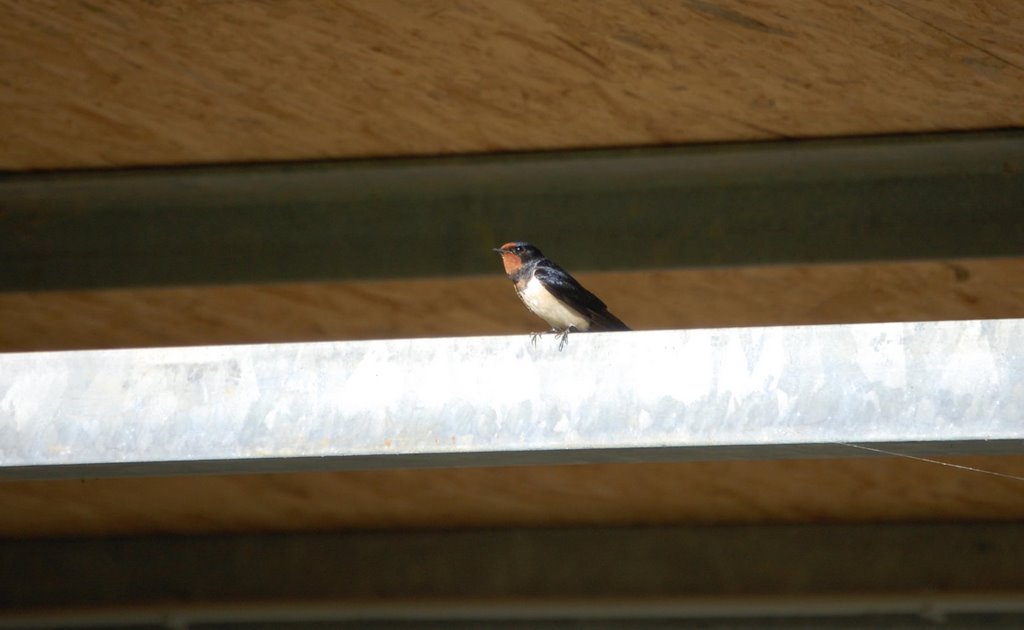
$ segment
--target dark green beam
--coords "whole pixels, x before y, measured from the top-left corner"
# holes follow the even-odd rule
[[[963,524],[590,528],[306,534],[0,541],[0,558],[10,577],[0,593],[0,627],[58,627],[91,621],[97,627],[134,613],[137,624],[179,618],[181,627],[244,621],[402,621],[517,620],[524,624],[546,620],[617,618],[621,620],[727,618],[799,620],[815,613],[827,619],[812,627],[837,627],[837,621],[889,614],[910,626],[923,615],[954,620],[958,615],[1014,613],[1017,624],[1024,618],[1024,572],[1019,568],[1024,544],[1022,524]]]
[[[437,276],[498,272],[491,247],[512,239],[530,239],[572,270],[636,269],[696,266],[1024,255],[1024,131],[986,133],[466,157],[0,175],[0,290],[33,290],[244,282]]]

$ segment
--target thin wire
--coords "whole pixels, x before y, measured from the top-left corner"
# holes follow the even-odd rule
[[[951,463],[933,459],[901,453],[863,445],[843,442],[836,442],[836,444],[886,455],[910,459],[978,473],[1024,482],[1024,476],[1020,476]]]

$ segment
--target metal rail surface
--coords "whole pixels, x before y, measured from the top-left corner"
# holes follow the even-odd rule
[[[33,478],[146,474],[673,460],[690,459],[864,456],[853,442],[915,455],[1024,453],[1024,319],[574,334],[563,352],[549,335],[532,344],[528,335],[487,337],[0,354],[0,478]]]

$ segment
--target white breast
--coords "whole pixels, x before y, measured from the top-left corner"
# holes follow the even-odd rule
[[[526,306],[534,313],[543,319],[552,327],[561,330],[572,326],[581,331],[587,330],[590,326],[590,322],[575,310],[566,306],[555,298],[537,279],[531,278],[519,295]]]

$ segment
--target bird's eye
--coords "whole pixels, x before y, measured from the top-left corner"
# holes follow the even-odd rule
[[[522,246],[518,246],[514,248],[514,250],[516,253],[520,253],[522,252],[524,248]]]

